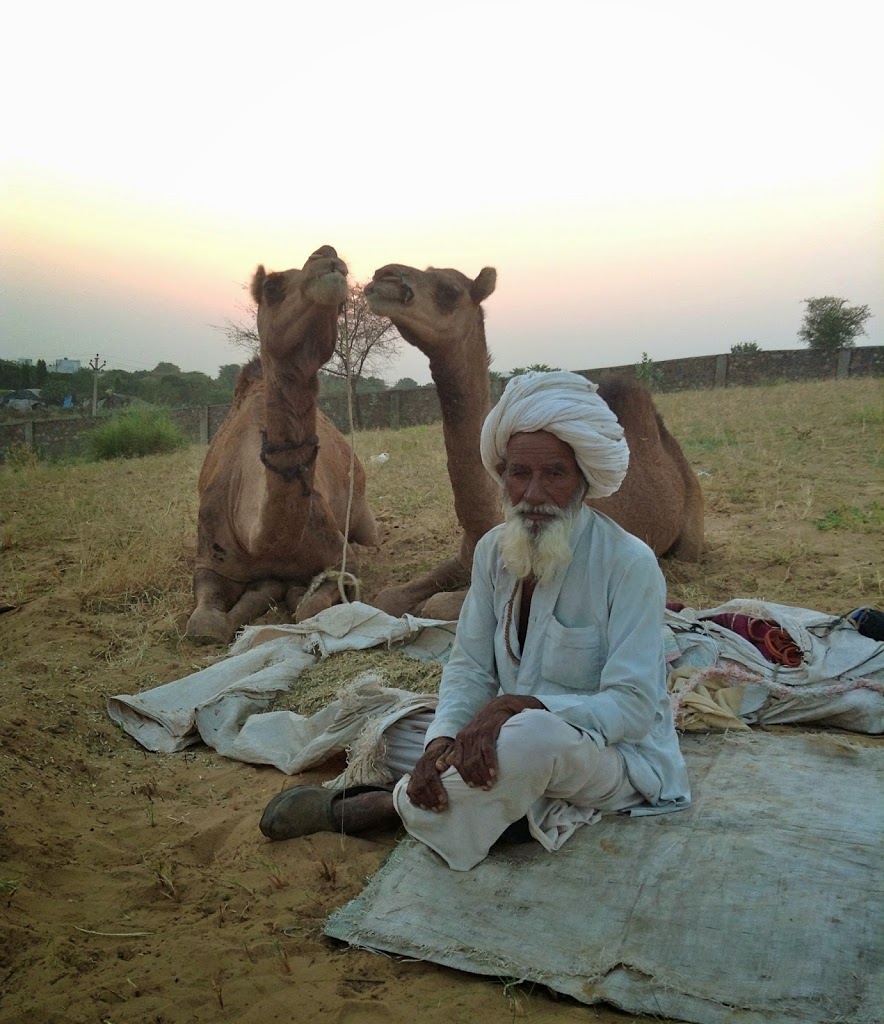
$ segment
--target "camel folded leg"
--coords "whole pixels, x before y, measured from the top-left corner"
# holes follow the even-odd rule
[[[681,530],[677,539],[666,554],[672,557],[683,561],[698,562],[704,550],[704,507],[702,493],[698,486],[694,487],[689,486],[684,519]]]
[[[442,592],[458,591],[469,585],[470,569],[458,558],[452,558],[442,563],[425,576],[406,584],[386,588],[378,594],[375,600],[375,606],[391,615],[400,616],[407,613],[416,614],[418,609],[429,599]]]
[[[287,585],[280,580],[270,579],[249,586],[227,615],[233,632],[264,614],[274,606],[282,601],[286,593]]]
[[[299,623],[341,602],[341,597],[338,582],[334,580],[328,580],[320,585],[317,590],[298,605],[295,615],[295,621]]]
[[[379,543],[379,537],[376,522],[365,495],[355,500],[352,510],[348,542],[370,547],[377,547]]]
[[[436,619],[447,621],[456,621],[459,616],[469,588],[456,591],[441,592],[433,595],[415,609],[414,614],[420,617]]]
[[[298,606],[304,597],[307,591],[307,587],[299,584],[293,584],[289,586],[285,596],[285,605],[293,620],[297,610]]]
[[[245,584],[223,578],[211,570],[199,569],[194,572],[193,589],[196,600],[196,606],[187,623],[185,635],[192,639],[202,639],[219,640],[225,643],[229,642],[235,630],[226,611],[238,601],[245,589]]]

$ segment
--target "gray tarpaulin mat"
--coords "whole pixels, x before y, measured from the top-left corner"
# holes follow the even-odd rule
[[[649,817],[609,817],[582,829],[556,854],[546,854],[536,843],[496,848],[483,863],[468,873],[453,872],[427,848],[409,838],[399,846],[360,896],[329,918],[325,934],[352,944],[427,960],[474,973],[541,983],[585,1003],[608,1002],[632,1013],[666,1016],[702,1024],[780,1024],[787,1022],[866,1024],[882,1020],[884,977],[882,949],[882,751],[833,734],[763,735],[683,737],[695,801],[688,811]]]

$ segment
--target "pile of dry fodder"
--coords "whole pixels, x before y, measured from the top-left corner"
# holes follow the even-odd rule
[[[369,673],[378,677],[383,685],[418,693],[437,693],[442,671],[442,664],[417,661],[396,648],[375,648],[367,651],[343,652],[320,660],[302,672],[292,690],[276,699],[269,710],[291,710],[303,715],[310,715],[320,710],[338,697],[341,690],[360,676]]]

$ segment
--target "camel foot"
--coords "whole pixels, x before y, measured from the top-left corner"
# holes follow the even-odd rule
[[[390,615],[398,617],[410,612],[416,607],[415,596],[408,587],[389,587],[380,592],[374,600],[374,606]]]
[[[216,642],[229,643],[232,639],[234,631],[227,615],[218,609],[198,608],[191,615],[184,634],[193,642]]]
[[[702,539],[698,540],[692,537],[687,538],[680,538],[673,547],[667,554],[671,557],[678,560],[688,562],[700,562],[704,548]]]
[[[306,593],[307,589],[305,586],[297,585],[291,585],[287,591],[285,597],[285,604],[289,613],[294,616],[301,601]]]
[[[437,619],[447,621],[456,621],[460,614],[467,591],[437,593],[428,599],[413,613],[420,617]]]
[[[340,599],[337,584],[333,582],[323,583],[313,595],[299,606],[295,614],[295,622],[299,623],[339,603]]]

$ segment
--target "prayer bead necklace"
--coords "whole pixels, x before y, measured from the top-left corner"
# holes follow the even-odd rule
[[[514,602],[520,586],[521,581],[517,580],[506,608],[504,628],[505,636],[505,648],[509,657],[514,664],[520,665],[521,659],[516,655],[512,649],[510,641],[510,633],[512,621]]]

